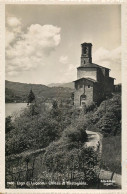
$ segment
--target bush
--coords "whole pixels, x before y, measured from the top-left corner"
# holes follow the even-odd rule
[[[12,123],[12,119],[11,116],[7,116],[9,117],[6,117],[5,124],[5,132],[7,133],[11,131],[13,128],[14,130],[14,127]]]
[[[39,106],[38,108],[38,105],[30,105],[20,116],[21,117],[17,117],[13,123],[14,127],[12,130],[7,133],[6,140],[6,154],[14,154],[19,153],[27,149],[35,149],[42,148],[48,146],[50,142],[57,140],[60,136],[61,132],[61,128],[60,124],[56,119],[51,117],[50,114],[50,113],[44,111],[43,114],[40,114],[41,110]],[[34,108],[34,113],[35,114],[31,114],[31,107],[33,106]],[[33,113],[33,109],[32,112]]]
[[[113,135],[113,136],[121,134],[121,97],[118,93],[117,95],[113,96],[113,98],[103,101],[97,109],[96,111],[87,113],[85,116],[86,119],[87,117],[87,129],[89,130],[101,132],[104,136],[109,136]]]
[[[76,129],[77,128],[73,128],[72,126],[70,127],[69,127],[64,131],[64,135],[67,139],[68,137],[68,141],[73,142],[83,142],[81,143],[85,142],[87,135],[85,131]]]
[[[120,174],[121,172],[121,136],[118,136],[114,137],[109,137],[103,138],[102,143],[102,168],[107,169],[105,170],[109,170],[113,172],[115,171],[115,172]]]
[[[86,111],[86,113],[92,111],[96,108],[97,108],[97,105],[93,102],[90,103],[85,106],[87,107],[84,107],[84,111]]]
[[[60,110],[56,103],[55,102],[52,109],[47,111],[45,104],[38,101],[35,103],[30,105],[24,110],[20,116],[21,117],[16,117],[14,122],[13,123],[14,127],[13,130],[9,131],[7,136],[6,137],[6,154],[14,154],[19,153],[27,149],[34,149],[43,148],[49,145],[52,141],[56,141],[61,136],[62,132],[67,126],[71,124],[71,120],[72,110],[63,109],[63,111]],[[9,121],[7,119],[8,123],[8,128],[10,127],[11,129],[11,125],[9,125]]]
[[[74,122],[76,123],[73,123],[68,127],[64,130],[63,135],[64,137],[68,138],[68,141],[73,142],[79,142],[84,143],[87,139],[86,127],[86,123],[84,121],[82,117],[80,119],[80,117]]]
[[[96,169],[97,162],[97,155],[92,148],[75,148],[69,151],[68,148],[68,146],[66,146],[65,142],[60,142],[58,143],[54,143],[52,144],[48,147],[47,148],[43,158],[43,163],[46,167],[47,168],[46,173],[49,176],[48,181],[52,181],[51,180],[50,174],[52,174],[53,178],[54,181],[58,181],[59,177],[61,177],[61,180],[70,181],[80,182],[81,181],[88,182],[86,183],[92,184],[98,181]]]

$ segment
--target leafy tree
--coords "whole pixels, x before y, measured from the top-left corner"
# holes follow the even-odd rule
[[[6,135],[6,148],[7,146],[6,153],[8,154],[19,153],[27,149],[35,149],[42,148],[48,146],[51,142],[56,140],[60,137],[61,131],[61,123],[57,121],[57,119],[51,117],[50,112],[48,112],[44,111],[45,109],[46,108],[41,107],[40,104],[31,104],[30,106],[26,108],[24,112],[19,116],[21,117],[17,117],[14,122],[14,129],[12,133],[11,134],[11,130],[8,135],[7,137]],[[31,114],[31,110],[33,106],[34,108],[34,114]],[[42,109],[44,112],[42,113]]]
[[[55,99],[52,104],[52,108],[51,113],[52,118],[56,118],[58,122],[59,121],[61,120],[61,112],[58,106],[58,103]]]
[[[12,120],[11,116],[7,116],[9,117],[6,117],[5,126],[5,132],[7,133],[11,131],[14,127],[12,124]]]
[[[52,108],[55,109],[57,109],[58,108],[58,104],[56,100],[54,100],[52,104]]]
[[[35,100],[35,96],[31,88],[29,95],[28,96],[28,104],[31,103]]]

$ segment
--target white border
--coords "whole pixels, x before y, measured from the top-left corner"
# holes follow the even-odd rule
[[[54,194],[59,193],[73,193],[75,194],[80,193],[85,194],[90,193],[99,193],[112,194],[127,193],[127,115],[127,80],[127,0],[47,0],[0,0],[0,149],[0,193],[41,193],[45,194],[48,193]],[[60,189],[52,189],[54,190],[48,189],[5,189],[5,120],[4,122],[5,114],[5,60],[5,4],[121,4],[122,6],[122,10],[121,8],[122,13],[121,26],[122,32],[121,36],[122,48],[122,103],[122,157],[122,189],[118,190],[85,190],[87,189],[81,190],[77,189],[73,190],[67,189],[64,190]]]
[[[121,39],[122,45],[122,180],[123,190],[125,189],[127,192],[127,113],[126,115],[127,111],[126,112],[127,108],[127,3],[122,6],[122,15],[121,19],[122,29]]]
[[[4,172],[5,166],[5,118],[4,120],[5,116],[5,6],[4,4],[0,4],[0,191],[1,193],[1,188],[3,189],[4,187],[5,171]]]

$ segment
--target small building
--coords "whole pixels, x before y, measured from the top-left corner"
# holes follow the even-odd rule
[[[74,81],[75,85],[74,100],[74,105],[77,107],[81,107],[84,105],[86,105],[92,102],[96,102],[97,103],[101,101],[105,96],[110,94],[113,92],[114,84],[114,78],[110,77],[109,78],[109,73],[110,69],[104,67],[96,64],[92,63],[92,44],[90,43],[84,43],[80,45],[82,49],[81,54],[81,64],[77,69],[77,80]]]
[[[121,92],[122,88],[122,85],[120,84],[116,84],[118,85],[114,85],[114,92]]]

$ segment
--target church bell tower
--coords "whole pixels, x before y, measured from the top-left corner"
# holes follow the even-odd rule
[[[84,43],[82,44],[81,45],[81,50],[82,48],[81,55],[81,66],[85,66],[87,64],[92,63],[92,44],[90,43]]]

